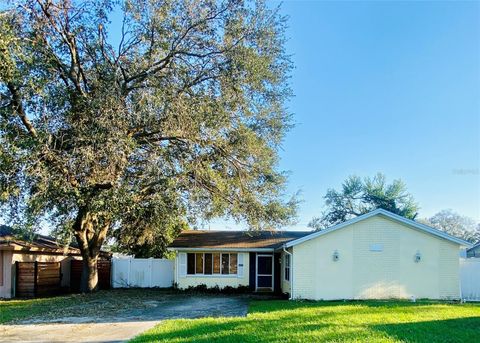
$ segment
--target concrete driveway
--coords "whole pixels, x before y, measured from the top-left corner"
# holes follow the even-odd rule
[[[173,295],[167,297],[163,300],[145,301],[137,308],[132,308],[121,313],[116,313],[111,316],[95,317],[66,317],[50,319],[46,321],[41,318],[36,318],[10,325],[0,325],[0,342],[74,342],[78,343],[109,342],[120,342],[128,340],[149,329],[165,319],[182,318],[216,317],[227,316],[245,316],[248,309],[248,299],[236,296],[207,296]]]

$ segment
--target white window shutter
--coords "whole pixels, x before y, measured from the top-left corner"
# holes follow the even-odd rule
[[[187,269],[187,254],[185,253],[179,253],[179,276],[182,277],[186,277]]]
[[[242,253],[238,253],[237,260],[237,277],[239,278],[243,278],[244,268],[244,254]]]

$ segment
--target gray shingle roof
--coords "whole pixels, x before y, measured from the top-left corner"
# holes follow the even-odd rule
[[[311,231],[236,231],[232,230],[228,231],[210,230],[188,230],[183,232],[170,244],[169,248],[213,248],[217,249],[222,248],[239,248],[243,249],[274,248],[280,247],[283,243],[303,237],[311,233]]]

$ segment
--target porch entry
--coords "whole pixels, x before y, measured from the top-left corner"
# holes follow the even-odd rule
[[[274,259],[272,254],[256,254],[256,291],[274,291]]]

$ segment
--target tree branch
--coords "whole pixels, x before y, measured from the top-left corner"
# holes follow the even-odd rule
[[[38,136],[37,132],[33,125],[28,118],[26,114],[22,104],[22,100],[18,90],[12,83],[8,83],[7,86],[12,96],[11,104],[14,110],[20,118],[23,124],[29,133],[35,138],[39,137]]]
[[[70,68],[68,75],[77,90],[82,96],[86,95],[80,84],[80,77],[86,85],[86,81],[85,75],[83,69],[81,65],[80,58],[76,43],[75,37],[69,30],[69,21],[68,17],[67,8],[64,8],[65,16],[65,25],[60,24],[61,28],[58,27],[49,11],[49,8],[52,4],[49,2],[43,3],[39,0],[37,0],[42,12],[47,19],[50,25],[60,36],[63,42],[67,45],[70,55]]]

